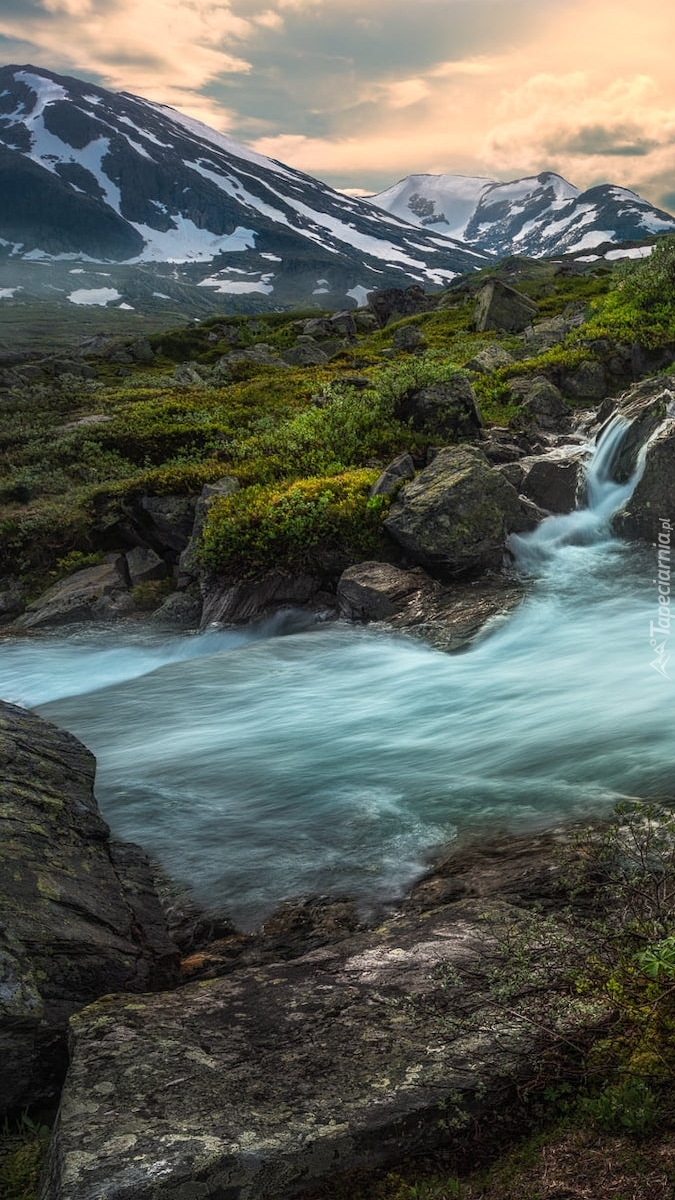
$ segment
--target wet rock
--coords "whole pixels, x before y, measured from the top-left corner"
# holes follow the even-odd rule
[[[516,491],[501,474],[492,468],[479,450],[468,445],[441,449],[432,461],[397,497],[385,522],[386,531],[419,563],[430,570],[453,576],[499,567],[503,558],[506,538],[510,533],[522,530],[525,526]]]
[[[153,620],[182,628],[198,627],[200,623],[202,610],[202,602],[200,597],[193,595],[186,591],[177,591],[170,594],[156,610],[153,615]]]
[[[201,628],[205,628],[213,624],[235,624],[250,621],[271,613],[283,606],[307,605],[320,590],[320,583],[315,577],[308,575],[289,575],[279,572],[269,574],[262,579],[220,583],[216,581],[204,581],[204,588]]]
[[[465,364],[465,369],[481,373],[492,373],[500,368],[511,364],[515,361],[512,355],[502,347],[499,343],[495,342],[481,350]]]
[[[536,303],[499,280],[493,278],[477,292],[474,313],[474,326],[479,333],[494,330],[515,333],[519,333],[531,325],[537,313]]]
[[[388,465],[370,489],[370,496],[385,495],[391,495],[402,483],[413,479],[415,475],[415,468],[413,460],[409,454],[405,453],[400,455]]]
[[[537,459],[529,465],[520,486],[521,492],[541,508],[551,513],[569,513],[575,509],[578,491],[583,477],[582,463],[579,457],[570,457],[564,454],[553,453]]]
[[[54,585],[28,607],[25,613],[14,622],[14,629],[32,629],[124,615],[134,607],[128,595],[125,557],[111,554],[99,565],[81,570]]]
[[[443,587],[437,583],[410,593],[405,605],[398,612],[387,619],[387,624],[392,628],[415,635],[434,647],[445,652],[463,651],[477,637],[484,634],[491,623],[499,622],[520,603],[524,593],[522,585],[517,579],[505,574],[484,575],[480,580],[455,582],[451,587]],[[530,523],[533,529],[540,518]]]
[[[89,751],[73,737],[22,709],[0,702],[0,758],[3,803],[0,813],[0,901],[3,917],[0,933],[0,1052],[3,1066],[0,1087],[0,1111],[52,1099],[65,1074],[67,1019],[83,1005],[110,991],[140,991],[169,984],[177,975],[177,952],[167,936],[147,859],[137,847],[113,846],[93,795],[95,762]]]
[[[409,421],[415,429],[423,431],[444,441],[471,440],[478,436],[482,428],[482,422],[474,390],[466,375],[458,371],[448,380],[408,394],[398,404],[396,414],[401,420]]]
[[[161,580],[167,578],[168,570],[165,561],[159,557],[155,551],[149,548],[136,547],[125,555],[131,587],[142,583],[155,580]]]
[[[636,467],[640,451],[667,418],[675,415],[675,385],[669,376],[660,376],[640,382],[621,395],[618,400],[600,408],[598,418],[608,420],[611,415],[615,414],[632,423],[621,444],[614,466],[614,475],[619,482],[625,482],[630,478]]]
[[[342,575],[338,584],[338,608],[341,616],[352,621],[373,621],[386,620],[405,609],[413,596],[418,597],[419,593],[433,591],[435,587],[434,581],[422,570],[406,571],[387,563],[377,562],[363,562],[349,568]]]
[[[671,573],[673,548],[675,544],[675,415],[665,418],[657,432],[652,435],[647,447],[644,472],[624,510],[614,517],[613,526],[621,536],[648,541],[659,549],[667,549],[668,553],[663,560],[663,568]]]

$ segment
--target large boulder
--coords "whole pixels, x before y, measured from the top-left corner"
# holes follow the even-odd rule
[[[573,457],[566,453],[556,451],[535,459],[525,460],[520,464],[527,469],[520,485],[522,493],[542,508],[552,513],[568,513],[575,510],[579,488],[583,477],[583,471],[580,453]]]
[[[599,410],[598,418],[607,420],[616,415],[631,423],[622,441],[613,467],[615,478],[620,482],[626,482],[636,469],[640,452],[668,417],[675,415],[675,385],[670,377],[662,376],[645,380],[632,387],[614,402],[608,401]]]
[[[81,743],[28,711],[0,702],[0,764],[2,805],[0,809],[0,902],[3,918],[0,928],[0,1111],[53,1098],[65,1074],[67,1019],[83,1005],[110,991],[144,991],[173,981],[178,952],[166,933],[148,862],[139,848],[113,844],[93,794],[95,759]]]
[[[328,362],[328,355],[313,338],[309,338],[299,341],[297,345],[283,351],[283,358],[286,363],[297,366],[313,366],[322,365]]]
[[[663,565],[670,571],[671,567],[671,545],[675,539],[673,532],[675,528],[675,417],[667,417],[648,443],[643,473],[624,509],[614,519],[614,528],[623,536],[647,541],[669,551]]]
[[[145,495],[141,497],[138,505],[140,520],[149,542],[158,550],[179,552],[183,550],[187,544],[191,534],[194,522],[196,501],[193,497],[178,495],[152,496]]]
[[[532,324],[537,314],[537,305],[531,299],[497,279],[491,279],[477,292],[474,313],[474,324],[477,332],[485,332],[491,330],[513,333],[520,333]]]
[[[414,597],[434,589],[434,581],[422,570],[406,571],[388,563],[369,561],[347,568],[340,578],[337,591],[339,612],[341,616],[352,621],[373,621],[386,620],[405,609]]]
[[[387,531],[416,561],[430,570],[453,576],[499,567],[502,563],[506,538],[511,533],[526,528],[517,492],[498,471],[491,468],[483,454],[472,446],[457,446],[440,450],[431,464],[403,489],[394,503],[385,524]]]
[[[482,422],[474,390],[467,376],[458,371],[447,380],[405,395],[397,405],[396,416],[405,421],[409,421],[413,428],[427,433],[431,436],[443,441],[471,440],[480,435]]]
[[[556,431],[566,429],[570,422],[570,412],[566,405],[559,389],[545,376],[518,376],[509,381],[510,389],[521,405],[524,413],[543,429]]]
[[[309,604],[320,591],[320,581],[309,574],[291,575],[280,572],[273,572],[258,580],[221,581],[205,578],[203,582],[203,603],[201,627],[205,628],[215,624],[222,625],[245,623],[270,614],[285,606],[299,606]]]
[[[412,284],[407,289],[393,288],[381,289],[371,292],[368,297],[368,306],[377,318],[380,327],[384,327],[406,316],[412,316],[432,310],[438,307],[439,297],[425,294],[423,287],[418,284]]]
[[[460,877],[442,879],[418,893],[417,904],[374,930],[360,932],[289,961],[263,963],[158,996],[104,998],[72,1019],[72,1059],[43,1179],[42,1200],[173,1200],[211,1196],[229,1200],[260,1200],[316,1190],[339,1171],[393,1163],[436,1148],[466,1152],[491,1113],[518,1112],[519,1092],[541,1077],[541,1055],[556,1045],[560,1070],[560,1050],[578,1038],[580,1045],[605,1012],[573,997],[562,949],[568,936],[563,925],[515,903],[491,899],[479,872],[474,899],[456,899],[468,890]],[[532,883],[532,864],[523,861],[520,882]],[[455,900],[438,904],[439,891]],[[569,1054],[576,1068],[580,1053]]]
[[[575,399],[586,401],[598,401],[603,399],[607,393],[607,379],[602,363],[596,360],[585,360],[576,369],[563,373],[562,386],[565,393]]]
[[[33,629],[91,620],[104,620],[127,615],[133,610],[133,602],[128,592],[126,563],[124,557],[111,554],[99,565],[81,570],[55,584],[28,606],[24,614],[14,622],[14,629]]]
[[[465,365],[465,369],[479,373],[486,374],[492,373],[501,368],[510,365],[515,361],[512,355],[496,341],[486,346],[468,361]]]

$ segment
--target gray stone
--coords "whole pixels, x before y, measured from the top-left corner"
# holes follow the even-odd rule
[[[510,533],[522,530],[525,526],[516,491],[499,472],[491,468],[479,450],[468,445],[441,449],[432,461],[397,497],[385,522],[386,531],[421,565],[446,575],[460,575],[498,567],[502,564],[506,538]]]
[[[328,320],[332,330],[333,336],[345,337],[351,340],[356,337],[357,330],[353,314],[350,310],[344,310],[333,314]]]
[[[370,489],[370,496],[385,495],[391,495],[402,483],[413,479],[415,474],[414,462],[409,454],[403,453],[390,463]]]
[[[322,340],[327,338],[331,338],[335,336],[335,328],[328,318],[312,318],[302,323],[302,327],[304,335],[313,337],[318,340]]]
[[[377,562],[363,562],[349,568],[342,575],[338,583],[338,608],[341,616],[352,621],[373,621],[386,620],[407,607],[412,597],[433,589],[435,584],[423,570],[406,571],[387,563]]]
[[[544,1051],[598,1025],[607,1009],[574,999],[562,953],[542,958],[542,944],[565,939],[565,927],[514,904],[482,897],[433,905],[433,887],[419,893],[418,911],[399,914],[374,932],[362,932],[289,961],[262,964],[158,996],[105,998],[73,1017],[71,1064],[45,1172],[41,1200],[200,1200],[209,1196],[245,1200],[290,1196],[321,1185],[340,1171],[391,1164],[437,1148],[466,1151],[474,1127],[484,1126],[487,1115],[518,1104],[519,1086],[539,1077]],[[508,957],[514,943],[528,968],[514,971]],[[449,895],[463,895],[463,881],[440,880]],[[509,986],[508,1007],[501,998],[503,986]]]
[[[21,614],[25,610],[24,590],[19,580],[4,580],[0,585],[0,624],[12,620]]]
[[[611,407],[613,412],[631,423],[621,444],[614,466],[615,477],[620,482],[626,482],[635,470],[641,449],[663,423],[666,418],[675,414],[675,385],[670,377],[662,376],[642,381],[625,392]],[[612,414],[609,400],[606,406],[602,405],[597,417],[608,419]]]
[[[368,297],[368,307],[375,315],[380,328],[384,328],[394,320],[399,320],[406,316],[411,316],[437,309],[440,298],[436,295],[427,295],[420,284],[412,284],[407,289],[393,288],[379,289],[370,293]]]
[[[170,594],[153,614],[153,620],[174,626],[195,628],[199,626],[201,618],[202,606],[201,599],[192,595],[188,592],[182,591],[177,591]]]
[[[466,375],[458,371],[447,380],[404,396],[397,406],[396,415],[401,419],[410,422],[414,428],[446,441],[469,440],[474,439],[481,432],[482,422],[474,390]]]
[[[353,318],[358,332],[365,334],[376,332],[379,328],[379,323],[374,313],[364,309],[353,311]]]
[[[322,365],[328,362],[328,356],[322,348],[314,341],[308,342],[301,342],[299,340],[297,345],[288,349],[283,351],[283,358],[286,363],[297,366],[315,366]]]
[[[147,859],[137,847],[117,847],[109,842],[109,829],[100,817],[93,791],[95,760],[79,741],[25,710],[0,702],[0,764],[2,780],[2,806],[0,810],[0,905],[3,917],[0,929],[0,1053],[2,1060],[0,1111],[54,1099],[65,1073],[67,1022],[73,1011],[110,991],[142,991],[169,984],[174,978],[178,952],[167,936]]]
[[[154,352],[150,343],[146,338],[139,338],[129,345],[129,351],[134,361],[149,363],[154,359]]]
[[[494,330],[515,333],[519,333],[531,325],[537,312],[536,303],[499,280],[493,278],[477,292],[474,313],[474,326],[479,333]]]
[[[397,328],[394,332],[392,339],[392,347],[398,351],[413,352],[423,348],[427,344],[422,331],[417,326],[411,325],[404,325]]]
[[[139,504],[143,522],[148,530],[149,535],[161,548],[181,552],[187,544],[191,534],[194,522],[196,502],[194,498],[176,495],[160,496],[146,496],[141,497]]]
[[[33,629],[95,619],[103,619],[126,614],[134,605],[124,608],[123,598],[128,597],[126,567],[124,556],[108,555],[102,564],[81,570],[55,584],[28,606],[24,614],[14,622],[14,629]],[[122,601],[122,611],[114,607]],[[100,605],[100,600],[105,600],[110,603]]]
[[[600,401],[605,397],[607,390],[607,383],[604,369],[601,363],[597,361],[589,360],[580,364],[575,370],[564,374],[562,386],[565,393],[576,399]]]
[[[514,395],[521,403],[524,410],[542,429],[551,430],[565,429],[569,426],[570,414],[559,389],[544,376],[524,376],[511,379],[509,385]]]
[[[233,624],[249,622],[285,606],[303,605],[309,603],[320,589],[320,581],[306,574],[296,576],[273,572],[259,580],[246,580],[234,582],[205,581],[201,627],[205,628],[213,624]]]
[[[151,548],[136,547],[126,554],[127,567],[130,580],[132,586],[145,582],[156,580],[161,580],[167,577],[168,571],[165,561]]]
[[[523,335],[527,357],[533,357],[563,342],[573,324],[562,316],[558,316],[547,320],[537,322],[532,326],[524,331]]]
[[[582,465],[579,459],[552,454],[544,456],[531,463],[521,484],[520,490],[540,507],[552,513],[570,513],[576,506],[577,495],[582,476]]]
[[[173,378],[176,383],[182,386],[205,386],[205,380],[196,364],[185,362],[177,365],[174,369]]]
[[[481,373],[491,373],[502,367],[510,365],[515,361],[512,355],[497,342],[487,345],[465,364],[465,369]]]
[[[194,519],[189,540],[179,559],[179,581],[182,574],[193,578],[199,573],[198,552],[202,534],[208,511],[215,500],[230,496],[239,490],[239,482],[234,476],[225,476],[211,484],[207,484],[203,487],[195,508]]]

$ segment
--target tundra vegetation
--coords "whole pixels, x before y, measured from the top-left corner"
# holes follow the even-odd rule
[[[566,392],[565,384],[584,363],[599,363],[621,387],[621,367],[636,357],[666,365],[675,358],[675,238],[659,240],[650,258],[613,267],[601,261],[582,271],[531,260],[509,261],[464,280],[443,294],[436,308],[379,328],[364,328],[318,365],[287,364],[281,356],[297,347],[301,322],[325,315],[318,311],[215,317],[148,337],[152,353],[121,368],[114,354],[95,359],[95,379],[44,370],[33,380],[8,381],[0,397],[0,539],[3,574],[19,580],[30,598],[56,579],[100,561],[128,504],[141,496],[197,495],[203,485],[232,474],[241,488],[209,506],[200,552],[204,567],[250,578],[274,566],[299,570],[336,551],[355,561],[377,556],[390,498],[370,496],[370,487],[386,463],[405,451],[420,465],[437,439],[401,416],[402,402],[412,392],[469,372],[484,423],[524,430],[529,420],[512,378],[544,376],[562,388],[571,409],[598,402]],[[671,1197],[675,1191],[675,1089],[675,818],[670,810],[634,805],[621,811],[605,835],[581,838],[566,885],[575,904],[586,902],[596,915],[584,924],[586,942],[570,941],[569,973],[577,994],[603,1000],[608,1014],[602,1035],[574,1073],[541,1080],[527,1099],[536,1133],[513,1149],[514,1130],[483,1134],[484,1162],[476,1165],[443,1162],[442,1157],[367,1179],[337,1180],[325,1197],[371,1200],[534,1200],[538,1197]],[[542,349],[515,334],[476,333],[473,323],[475,291],[488,275],[497,273],[538,303],[538,319],[574,318],[563,337]],[[0,1131],[0,1193],[4,1200],[34,1200],[45,1139],[41,1114],[23,1114]],[[497,342],[514,360],[484,373],[466,367],[478,352]],[[263,342],[278,364],[256,361],[255,354],[221,366],[233,346],[244,352]],[[409,326],[422,335],[414,350],[398,349],[397,332]]]

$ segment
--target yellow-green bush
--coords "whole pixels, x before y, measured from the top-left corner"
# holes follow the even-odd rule
[[[310,478],[269,486],[254,485],[213,504],[206,520],[200,556],[203,564],[216,572],[244,577],[253,577],[273,568],[296,570],[316,564],[317,555],[336,553],[358,560],[376,551],[381,535],[381,523],[390,503],[383,497],[369,498],[369,490],[378,475],[378,470],[358,470],[331,476]]]

